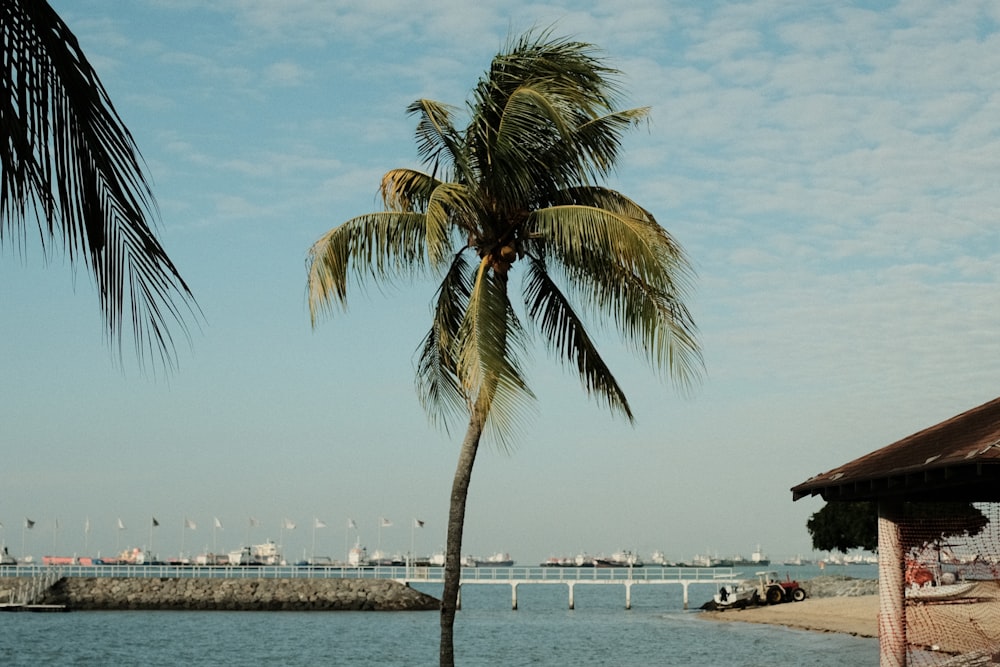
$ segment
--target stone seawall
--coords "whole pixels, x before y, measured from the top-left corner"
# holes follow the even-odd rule
[[[379,579],[306,579],[302,578],[272,579],[149,578],[145,577],[118,578],[69,577],[58,580],[38,602],[45,604],[62,604],[74,610],[196,610],[325,611],[348,610],[392,611],[440,609],[438,600],[395,581]],[[16,579],[0,579],[0,598],[4,591],[16,590],[20,582]]]

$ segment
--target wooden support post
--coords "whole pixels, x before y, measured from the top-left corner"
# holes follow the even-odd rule
[[[568,583],[569,597],[569,610],[575,610],[574,591],[574,584],[571,582]]]
[[[517,593],[518,583],[511,583],[512,595],[512,610],[517,610],[518,608]]]
[[[689,603],[689,598],[688,583],[686,582],[682,582],[683,592],[683,609],[687,611]]]
[[[632,582],[625,582],[626,598],[626,610],[631,610],[631,592]]]
[[[879,667],[907,667],[907,657],[904,572],[904,553],[900,533],[900,524],[902,520],[902,502],[881,500],[878,504],[878,550],[879,578],[878,582],[879,604],[878,628],[880,652]]]

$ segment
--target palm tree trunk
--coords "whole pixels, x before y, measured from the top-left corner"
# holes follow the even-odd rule
[[[473,409],[465,437],[462,445],[451,492],[445,556],[444,583],[441,605],[441,616],[440,620],[441,634],[439,659],[441,667],[454,667],[454,627],[460,583],[462,542],[467,498],[472,471],[485,422],[487,410],[478,405]]]

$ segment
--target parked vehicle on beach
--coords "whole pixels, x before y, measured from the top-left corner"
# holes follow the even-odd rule
[[[742,608],[757,603],[758,599],[757,587],[748,582],[737,584],[729,584],[721,586],[718,592],[712,597],[717,609]]]
[[[786,580],[779,580],[777,572],[772,571],[762,571],[756,573],[758,580],[756,593],[758,600],[770,604],[777,604],[789,601],[803,601],[807,596],[806,591],[795,581],[786,576]]]

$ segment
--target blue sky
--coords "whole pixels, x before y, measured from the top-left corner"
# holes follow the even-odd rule
[[[610,184],[646,206],[686,248],[699,274],[690,304],[699,328],[708,372],[697,392],[683,397],[608,336],[604,350],[631,400],[638,422],[632,427],[585,397],[577,380],[538,347],[529,376],[538,399],[514,451],[482,450],[470,490],[465,553],[509,552],[519,562],[626,548],[683,560],[704,552],[747,555],[758,543],[775,558],[811,551],[805,522],[822,500],[791,501],[791,485],[998,396],[1000,153],[1000,10],[995,2],[662,2],[485,2],[473,7],[457,0],[342,2],[219,0],[55,0],[52,4],[78,36],[143,152],[161,212],[158,235],[194,291],[204,316],[178,348],[179,370],[169,376],[144,374],[132,358],[118,366],[105,339],[91,280],[55,253],[46,263],[37,242],[0,248],[0,445],[0,537],[14,554],[84,553],[85,545],[92,552],[147,545],[151,516],[159,520],[152,547],[163,556],[242,545],[251,515],[260,521],[251,539],[282,538],[289,559],[312,549],[314,517],[330,525],[316,532],[317,554],[343,555],[348,517],[356,520],[362,542],[374,549],[382,515],[395,523],[380,533],[383,550],[407,551],[414,516],[427,522],[413,537],[421,554],[440,549],[461,428],[449,435],[430,427],[414,392],[414,353],[428,325],[433,281],[350,293],[350,310],[311,327],[305,299],[305,252],[324,231],[356,215],[378,209],[378,179],[391,167],[418,166],[408,103],[424,97],[459,105],[509,35],[537,25],[596,44],[622,75],[630,106],[651,105],[651,124],[629,136],[620,172]],[[280,531],[284,517],[298,523],[295,531]]]

